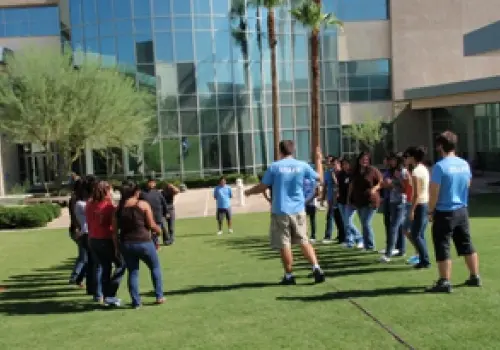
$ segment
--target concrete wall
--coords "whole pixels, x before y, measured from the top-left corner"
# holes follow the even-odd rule
[[[6,47],[11,49],[15,52],[31,46],[36,45],[47,47],[51,47],[52,46],[56,49],[60,47],[60,38],[57,36],[49,36],[47,37],[25,37],[21,38],[17,37],[4,37],[0,38],[0,46]]]
[[[46,5],[50,5],[57,4],[59,0],[0,0],[0,7],[14,7],[27,6]]]
[[[339,33],[338,38],[338,53],[339,61],[361,60],[387,58],[391,58],[390,37],[390,26],[389,21],[369,21],[365,22],[348,22],[344,23],[344,31]]]
[[[395,100],[403,100],[403,90],[410,88],[447,83],[457,81],[481,78],[500,74],[500,57],[464,57],[463,35],[498,20],[500,7],[499,0],[392,0],[391,5],[391,24],[390,34],[392,38],[393,91]]]
[[[410,146],[420,145],[425,146],[430,150],[432,146],[432,134],[431,129],[432,123],[430,110],[412,110],[409,105],[405,105],[398,111],[394,111],[397,115],[394,120],[395,132],[395,148],[399,151],[403,151]],[[432,156],[432,151],[428,153]]]
[[[388,101],[389,102],[377,102],[355,103],[341,103],[340,105],[341,125],[347,125],[359,123],[370,119],[374,119],[386,121],[390,121],[393,115],[393,111],[392,102]]]

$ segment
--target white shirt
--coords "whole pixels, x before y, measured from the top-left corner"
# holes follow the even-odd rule
[[[85,212],[86,205],[86,201],[77,201],[75,205],[75,215],[81,227],[81,233],[83,234],[87,234],[88,232],[88,227]]]
[[[429,202],[429,186],[430,178],[429,171],[425,165],[421,164],[417,165],[411,174],[416,178],[418,185],[418,192],[414,200],[418,204],[425,204]]]

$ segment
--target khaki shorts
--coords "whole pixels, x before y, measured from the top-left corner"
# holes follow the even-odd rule
[[[303,244],[308,242],[307,230],[306,215],[305,211],[300,213],[288,215],[281,215],[273,214],[271,215],[270,234],[271,247],[274,249],[290,248],[292,244]]]

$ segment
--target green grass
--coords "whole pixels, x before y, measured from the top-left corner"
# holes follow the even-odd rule
[[[495,196],[484,196],[473,201],[471,224],[475,243],[480,254],[484,287],[480,289],[457,288],[452,295],[426,295],[421,290],[436,278],[436,270],[414,271],[399,261],[386,266],[375,263],[376,256],[344,250],[336,246],[318,246],[318,253],[329,278],[324,285],[311,285],[308,278],[309,266],[302,259],[297,259],[296,269],[299,285],[291,287],[275,286],[282,274],[280,262],[267,245],[268,214],[239,215],[235,217],[235,236],[216,237],[214,218],[183,220],[178,221],[178,240],[174,246],[160,251],[168,300],[164,306],[152,306],[151,285],[147,269],[142,266],[141,285],[146,306],[138,311],[126,307],[115,310],[100,310],[82,292],[66,284],[76,249],[64,230],[48,230],[0,234],[0,280],[5,289],[0,295],[0,349],[152,349],[405,349],[393,337],[351,303],[356,301],[416,349],[496,349],[500,341],[499,324],[500,289],[497,262],[500,245],[498,212],[500,207]],[[462,260],[455,258],[453,279],[457,284],[466,279],[467,273]],[[380,249],[383,241],[382,219],[379,215],[374,221]],[[128,303],[129,299],[125,282],[120,289],[120,296]]]

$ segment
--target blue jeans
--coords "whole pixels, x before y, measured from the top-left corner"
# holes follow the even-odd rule
[[[96,288],[97,290],[95,296],[99,298],[115,297],[122,278],[125,272],[125,265],[122,259],[115,250],[115,249],[112,239],[90,239],[90,244],[92,255],[96,265]],[[113,264],[115,268],[113,272]]]
[[[389,234],[387,238],[386,249],[385,255],[388,257],[392,257],[392,252],[395,248],[399,239],[400,245],[399,254],[405,254],[406,243],[402,227],[405,219],[406,219],[406,203],[390,203],[389,207],[390,215],[390,219]]]
[[[428,222],[428,204],[418,204],[415,208],[414,215],[414,219],[411,226],[411,236],[416,248],[419,255],[420,260],[420,264],[429,265],[430,261],[427,248],[425,236],[426,229]]]
[[[331,239],[332,237],[332,233],[334,229],[335,224],[334,219],[335,205],[331,203],[328,203],[328,206],[326,216],[326,223],[324,239]]]
[[[175,208],[174,210],[173,208],[168,210],[168,216],[166,219],[167,227],[163,231],[163,240],[165,244],[169,245],[174,243],[175,237]]]
[[[155,293],[157,300],[163,297],[163,290],[161,269],[159,259],[156,250],[155,245],[151,242],[133,242],[123,243],[122,248],[128,272],[128,287],[133,306],[137,306],[141,305],[141,299],[139,289],[139,264],[141,260],[147,265],[150,270]]]
[[[384,221],[385,232],[386,238],[386,247],[388,242],[390,234],[390,230],[391,224],[390,225],[391,216],[391,212],[389,198],[385,198],[383,201],[383,206],[382,206]],[[405,248],[406,250],[403,228],[404,225],[400,225],[400,233],[398,233],[396,243],[396,249],[397,249],[401,252],[405,252]]]
[[[365,206],[357,209],[359,218],[361,222],[362,228],[363,241],[365,249],[371,250],[375,249],[374,238],[374,234],[372,225],[372,221],[375,213],[376,213],[376,209],[370,206]]]
[[[349,247],[357,243],[362,242],[362,236],[358,229],[355,226],[353,222],[353,218],[356,211],[354,207],[346,204],[342,204],[338,203],[339,209],[342,216],[342,220],[344,225],[344,229],[346,238],[345,237],[345,242]]]
[[[310,237],[311,239],[315,239],[316,237],[316,215],[317,209],[315,205],[306,205],[305,210],[306,208],[306,213],[310,220],[311,233]]]
[[[77,245],[78,251],[78,255],[70,277],[71,281],[79,284],[82,283],[84,278],[85,278],[88,260],[88,244],[86,235],[81,235],[75,242]]]

